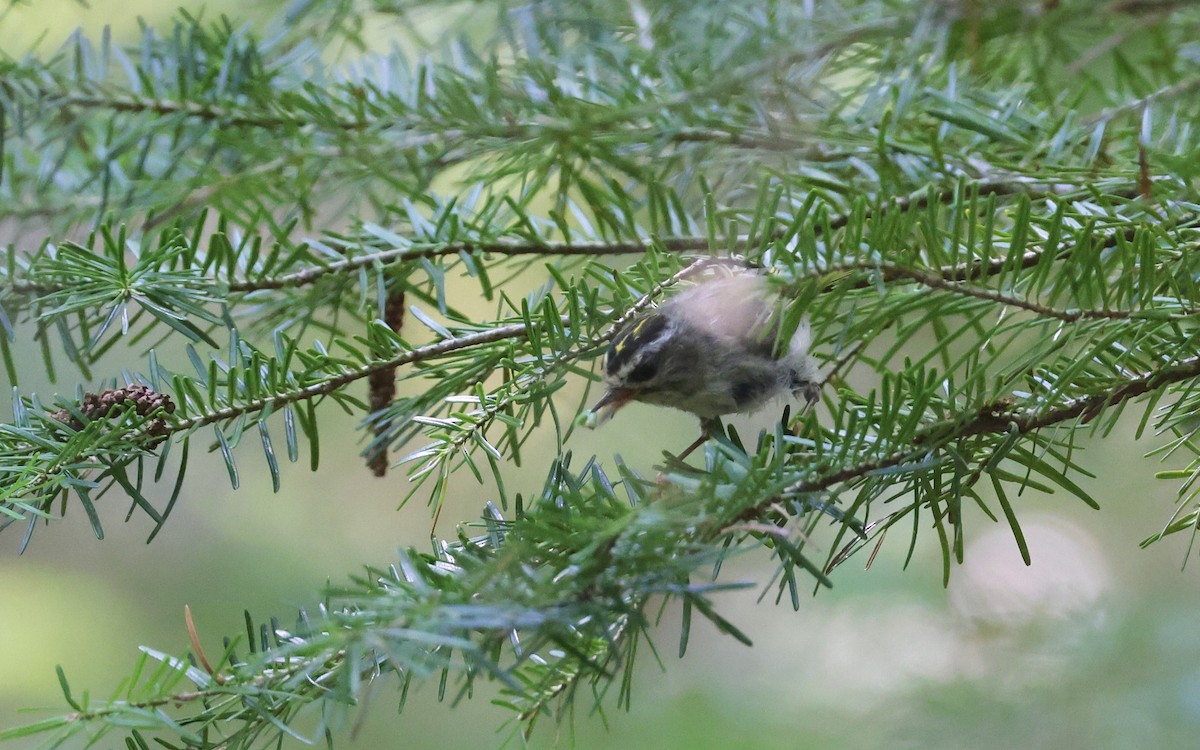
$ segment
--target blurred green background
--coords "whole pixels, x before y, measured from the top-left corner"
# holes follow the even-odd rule
[[[1103,503],[1099,513],[1065,497],[1026,492],[1018,507],[1034,562],[1024,567],[1008,528],[968,514],[966,560],[944,589],[935,534],[925,533],[905,571],[906,536],[898,529],[868,571],[862,554],[836,572],[834,589],[802,601],[799,613],[761,593],[774,568],[762,557],[743,557],[725,566],[723,577],[758,584],[720,599],[724,613],[756,642],[750,649],[697,621],[686,658],[677,659],[678,611],[668,607],[656,632],[662,667],[643,649],[629,713],[606,701],[602,716],[581,702],[571,722],[540,724],[532,746],[574,743],[580,748],[1095,748],[1194,747],[1200,744],[1200,595],[1194,566],[1181,571],[1187,539],[1137,548],[1171,514],[1174,486],[1152,478],[1157,464],[1140,456],[1153,442],[1134,443],[1132,410],[1125,429],[1086,444],[1088,466],[1104,472],[1085,486]],[[219,654],[222,636],[242,633],[244,608],[259,621],[276,614],[286,624],[299,606],[314,606],[322,586],[355,573],[362,562],[386,565],[400,546],[428,547],[431,513],[419,500],[397,511],[407,487],[398,472],[376,481],[362,468],[355,419],[327,407],[321,470],[284,466],[283,490],[275,496],[256,446],[240,451],[242,487],[233,492],[219,456],[196,457],[174,516],[153,544],[144,544],[151,522],[139,513],[125,524],[126,507],[114,492],[101,504],[107,538],[97,542],[77,507],[63,521],[38,529],[27,552],[19,557],[20,528],[0,534],[0,728],[28,722],[65,710],[54,667],[61,664],[76,692],[105,698],[133,666],[139,644],[178,654],[188,649],[182,609],[190,605],[205,649]],[[395,711],[399,693],[389,684],[374,692],[357,732],[343,731],[338,746],[372,748],[492,747],[512,737],[509,713],[488,703],[489,686],[458,706],[439,704],[433,682],[419,686],[402,716]],[[63,0],[10,8],[0,43],[9,54],[21,55],[42,27],[51,29],[42,44],[51,49],[76,26],[92,34],[111,23],[118,38],[136,31],[138,14],[153,26],[173,15],[173,2],[93,2],[89,10]],[[690,442],[696,423],[688,416],[634,404],[597,433],[575,435],[569,447],[579,456],[620,454],[648,473],[664,450]],[[476,516],[489,494],[463,476],[459,496],[443,513],[439,533]],[[513,490],[539,487],[550,458],[548,443],[526,449],[527,466],[513,475]],[[43,396],[75,388],[69,371],[57,386],[37,381],[37,367],[22,374],[21,390]],[[119,371],[121,355],[112,353],[98,373]],[[738,424],[749,435],[768,417]],[[233,3],[208,3],[208,13],[235,8]],[[38,746],[32,741],[7,745],[20,750]],[[120,746],[112,736],[101,747]]]

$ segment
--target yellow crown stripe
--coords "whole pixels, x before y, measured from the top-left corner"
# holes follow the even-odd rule
[[[613,344],[613,349],[615,353],[620,354],[627,346],[629,340],[636,340],[643,328],[648,324],[649,318],[643,318],[633,323]]]

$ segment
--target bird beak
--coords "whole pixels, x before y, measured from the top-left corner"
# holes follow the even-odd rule
[[[631,400],[634,394],[631,390],[614,388],[606,391],[600,399],[591,409],[591,415],[596,418],[595,425],[602,424],[610,419],[622,407]]]

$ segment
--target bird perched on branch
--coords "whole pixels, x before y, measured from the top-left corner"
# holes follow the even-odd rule
[[[726,414],[756,411],[776,396],[803,395],[810,406],[818,397],[820,387],[816,365],[809,353],[811,335],[807,321],[802,318],[786,342],[780,339],[786,304],[763,273],[720,268],[715,275],[678,294],[626,324],[613,338],[604,361],[605,392],[589,414],[594,423],[603,423],[630,401],[673,407],[699,416],[704,434],[681,458],[703,442],[716,426],[718,417]]]

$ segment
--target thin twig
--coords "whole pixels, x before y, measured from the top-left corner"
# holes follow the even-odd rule
[[[339,131],[402,130],[405,134],[402,139],[392,144],[396,150],[407,150],[464,141],[478,142],[484,139],[526,140],[559,129],[544,122],[517,123],[459,128],[434,127],[434,123],[397,122],[396,117],[336,118],[318,121],[303,117],[268,116],[238,109],[188,101],[115,95],[105,96],[71,93],[58,93],[42,88],[33,92],[61,107],[69,106],[127,113],[150,113],[158,115],[180,115],[220,123],[224,126],[254,127],[273,131],[318,126]],[[816,161],[827,161],[835,157],[825,145],[772,132],[715,128],[681,128],[666,132],[658,125],[629,127],[628,122],[638,117],[628,117],[609,123],[570,123],[573,133],[588,127],[601,131],[610,131],[620,124],[620,134],[634,140],[639,138],[671,143],[704,142],[724,144],[752,150],[801,152],[801,157]],[[428,132],[418,132],[418,124],[434,128]]]
[[[751,249],[761,244],[761,238],[740,235],[736,237],[679,236],[651,240],[647,238],[613,242],[582,242],[516,241],[428,243],[418,243],[352,256],[278,275],[231,281],[227,288],[230,293],[239,294],[275,289],[296,288],[314,283],[324,276],[379,265],[387,265],[420,259],[453,256],[463,253],[476,253],[513,257],[529,255],[565,256],[593,256],[640,254],[655,246],[672,253],[702,253],[718,247],[737,252]],[[1037,195],[1063,195],[1075,185],[1037,183],[1016,177],[974,183],[981,195],[1002,195],[1022,193]],[[1004,257],[986,263],[975,261],[941,269],[946,280],[960,280],[998,273],[1009,262]],[[0,290],[15,294],[46,294],[67,289],[67,285],[12,281],[0,286]],[[927,190],[886,201],[882,207],[903,210],[925,208],[931,199]],[[852,219],[852,214],[831,215],[827,225],[834,230],[845,227]],[[323,239],[322,244],[344,252],[355,251],[356,246],[347,242]],[[943,190],[932,198],[939,203],[949,203],[957,194],[957,190]],[[1022,268],[1035,263],[1040,255],[1026,254]],[[1138,189],[1135,184],[1129,191],[1129,197],[1137,195]],[[782,239],[782,229],[768,239]]]
[[[1083,120],[1083,124],[1090,125],[1111,120],[1123,114],[1131,112],[1139,112],[1146,106],[1160,99],[1180,97],[1200,88],[1200,76],[1195,76],[1171,85],[1163,87],[1143,97],[1126,102],[1120,105],[1103,110]]]
[[[840,484],[884,469],[893,468],[913,461],[914,457],[928,454],[931,443],[936,442],[944,435],[959,437],[984,434],[1016,433],[1022,435],[1073,420],[1089,423],[1105,409],[1170,384],[1200,377],[1200,357],[1192,357],[1124,382],[1108,391],[1070,400],[1052,409],[1018,408],[1007,402],[994,402],[982,406],[964,422],[961,416],[931,424],[913,439],[914,447],[897,451],[889,455],[850,466],[814,479],[801,480],[785,488],[779,496],[799,495],[823,491]],[[743,519],[752,517],[765,507],[765,502],[745,512]],[[776,502],[779,498],[773,497],[769,502]]]
[[[324,275],[376,265],[385,265],[418,259],[460,255],[460,253],[477,253],[506,256],[539,255],[568,256],[596,256],[645,253],[651,246],[649,239],[624,242],[585,242],[581,243],[521,242],[502,241],[489,243],[465,242],[419,244],[349,257],[282,275],[231,283],[228,290],[232,293],[245,293],[253,291],[299,287],[313,283]],[[709,249],[709,240],[704,237],[663,238],[655,243],[672,252],[695,252]],[[328,245],[336,249],[351,249],[350,244],[324,241]]]
[[[992,289],[978,287],[946,278],[947,274],[956,275],[961,267],[948,267],[932,271],[905,267],[890,263],[874,263],[863,261],[856,263],[846,263],[828,268],[826,272],[875,270],[882,274],[885,281],[909,280],[930,288],[999,303],[1006,306],[1027,310],[1041,316],[1072,323],[1082,320],[1129,320],[1137,314],[1133,311],[1100,309],[1082,309],[1060,310],[1036,302],[1005,294]],[[1030,252],[1021,261],[1022,267],[1027,267],[1024,263],[1034,264],[1042,257],[1042,253]],[[869,278],[856,283],[860,289],[874,285]],[[1176,317],[1185,317],[1192,313],[1181,313]],[[1001,262],[1000,267],[1009,265]]]
[[[269,407],[278,407],[327,395],[355,381],[368,377],[373,373],[426,360],[455,351],[508,339],[528,338],[528,327],[521,323],[503,326],[442,341],[405,351],[393,357],[342,373],[331,378],[293,391],[252,400],[240,405],[226,407],[194,417],[176,421],[169,427],[172,432],[184,431],[259,412]],[[570,325],[571,320],[568,315],[561,318],[563,325]]]

